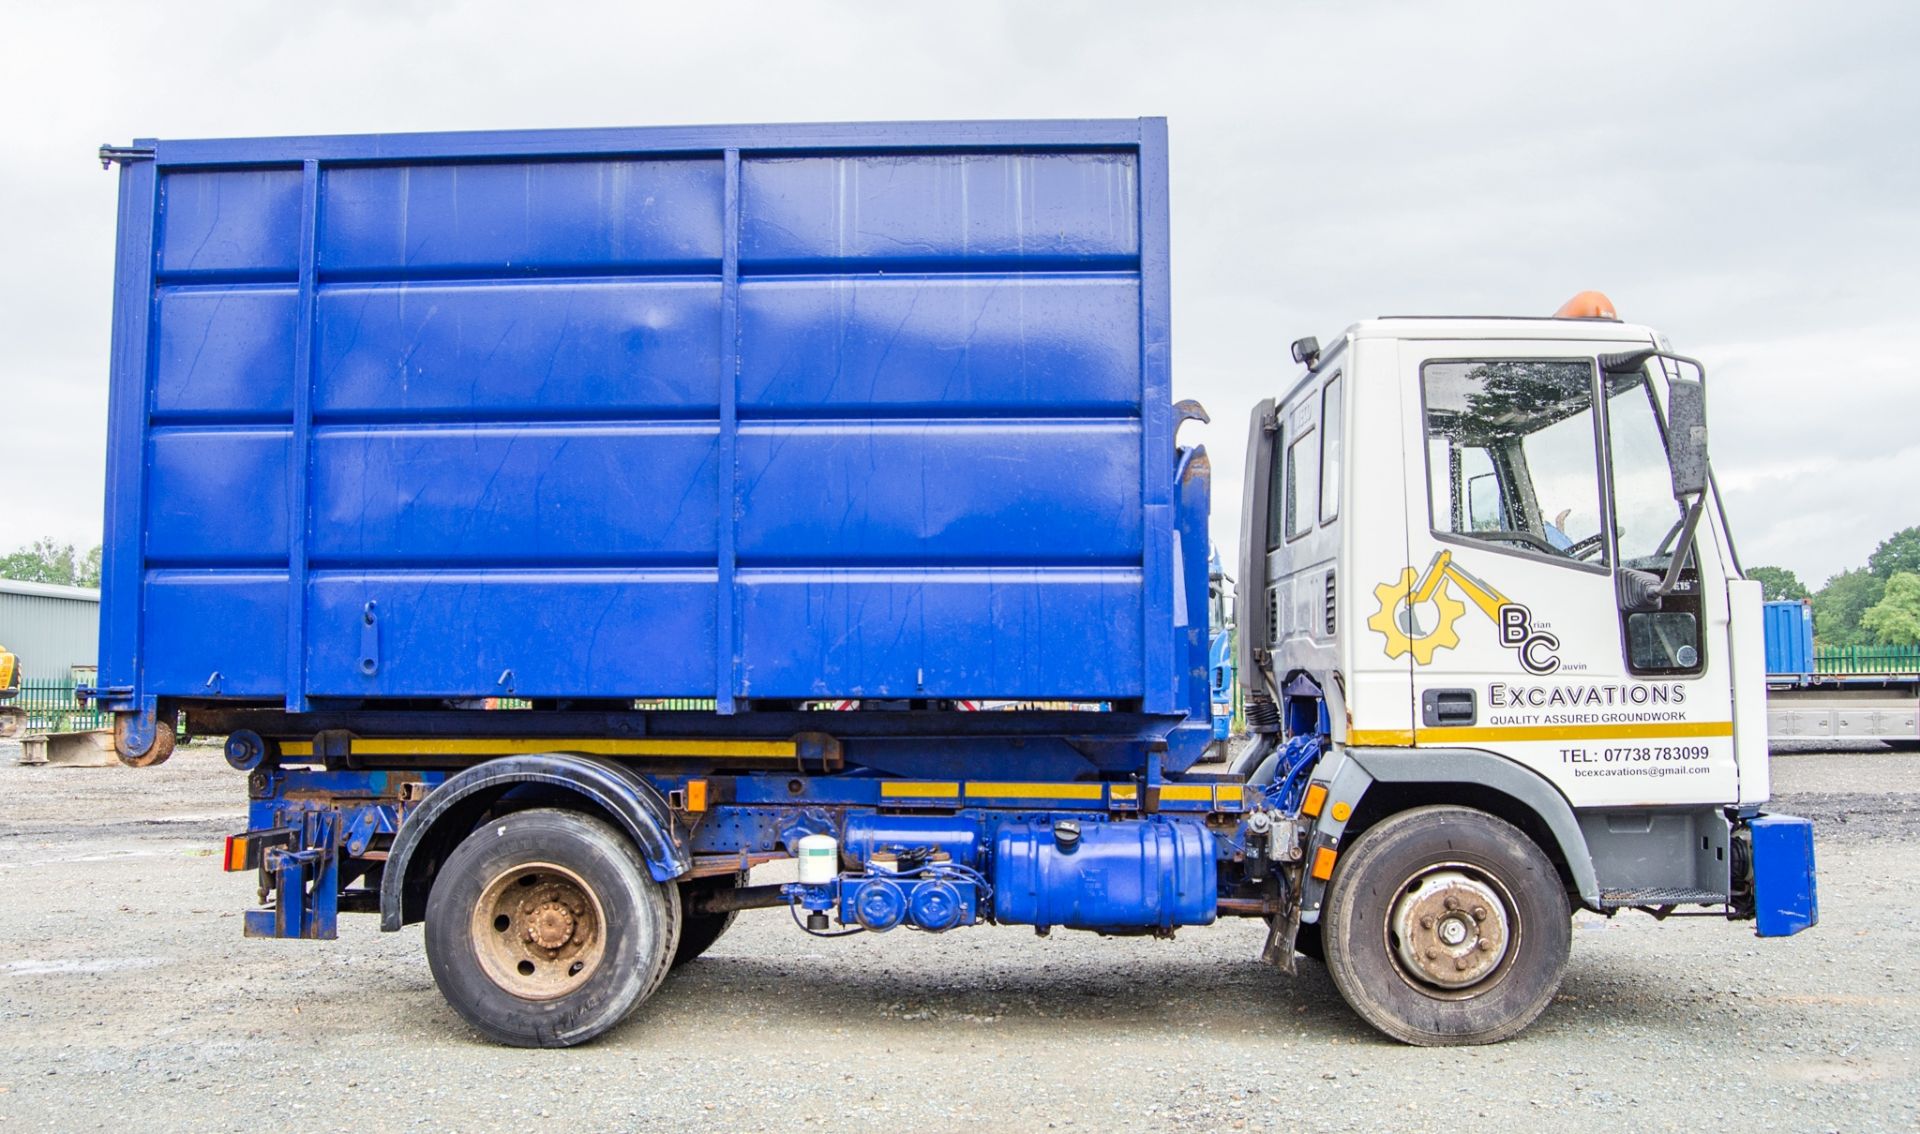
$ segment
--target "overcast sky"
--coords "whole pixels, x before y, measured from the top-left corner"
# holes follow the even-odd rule
[[[1582,288],[1604,289],[1628,320],[1652,323],[1709,365],[1713,456],[1745,561],[1790,566],[1815,587],[1920,513],[1920,4],[1492,4],[773,4],[51,3],[8,1],[0,31],[0,552],[46,534],[87,547],[99,541],[116,179],[91,159],[99,143],[165,137],[775,121],[1168,115],[1171,133],[1175,390],[1212,410],[1216,540],[1235,541],[1247,407],[1291,379],[1286,344],[1309,332],[1329,341],[1353,319],[1383,313],[1546,314]]]

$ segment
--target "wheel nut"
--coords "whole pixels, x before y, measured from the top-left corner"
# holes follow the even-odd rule
[[[1471,916],[1477,921],[1482,921],[1486,918],[1488,911],[1484,906],[1476,905],[1471,909]]]
[[[1479,950],[1483,952],[1491,952],[1494,947],[1493,941],[1484,937],[1479,939],[1476,944]]]
[[[1431,930],[1435,924],[1434,916],[1426,915],[1420,919],[1420,925],[1423,930]]]
[[[1437,949],[1429,947],[1425,952],[1425,955],[1428,960],[1434,960],[1438,958],[1439,953]]]
[[[1459,907],[1459,901],[1454,897],[1450,895],[1443,899],[1443,907],[1448,911],[1456,911]]]
[[[1463,957],[1455,960],[1455,967],[1457,971],[1464,971],[1469,967],[1469,962],[1467,958]]]

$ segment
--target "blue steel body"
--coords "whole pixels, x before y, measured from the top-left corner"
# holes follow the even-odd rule
[[[291,712],[402,699],[713,697],[712,733],[756,699],[1033,699],[1120,702],[1154,719],[1172,766],[1204,747],[1208,720],[1189,651],[1205,648],[1205,462],[1175,451],[1169,397],[1165,122],[1137,121],[717,127],[140,143],[122,165],[100,691],[107,708],[150,712],[160,698],[281,703]]]
[[[330,937],[340,897],[406,863],[416,844],[400,831],[428,792],[511,806],[589,776],[599,805],[660,840],[662,801],[687,779],[565,757],[405,775],[418,794],[403,797],[385,772],[268,757],[281,736],[498,734],[505,715],[467,708],[489,697],[596,706],[606,717],[570,716],[559,734],[742,739],[830,732],[843,759],[836,771],[720,776],[723,800],[675,839],[676,855],[766,857],[809,833],[899,841],[879,786],[889,779],[1125,783],[1151,795],[1194,762],[1210,738],[1207,457],[1176,446],[1170,381],[1165,122],[1127,121],[728,127],[145,142],[122,152],[100,699],[142,741],[170,709],[284,711],[230,757],[253,777],[252,833],[273,832],[260,866],[278,900],[249,919],[249,932]],[[1205,815],[1246,801],[1169,802],[1145,823],[1114,824],[1138,799],[972,798],[964,785],[932,851],[965,853],[830,899],[836,909],[938,929],[979,918],[1159,930],[1213,919],[1213,840]],[[1099,713],[802,712],[799,702],[1092,701]],[[992,846],[1065,815],[1087,822],[1066,866],[1034,840],[1007,844],[1032,878],[996,891]],[[1178,890],[1107,894],[1082,871],[1150,850],[1171,864]],[[654,698],[713,698],[712,712],[610,712]],[[420,899],[389,877],[378,900],[395,925]]]

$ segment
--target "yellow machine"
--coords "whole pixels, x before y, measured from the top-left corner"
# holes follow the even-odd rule
[[[26,721],[26,711],[15,704],[21,688],[20,666],[18,657],[0,646],[0,739],[11,738],[19,735],[25,731]]]

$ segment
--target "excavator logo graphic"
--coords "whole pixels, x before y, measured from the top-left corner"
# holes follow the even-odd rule
[[[1554,634],[1533,628],[1533,613],[1455,563],[1450,551],[1438,551],[1422,573],[1406,567],[1398,580],[1374,587],[1380,609],[1368,619],[1368,627],[1384,635],[1386,657],[1395,658],[1411,654],[1414,664],[1431,665],[1438,650],[1457,648],[1461,643],[1455,624],[1466,614],[1468,602],[1482,611],[1497,627],[1500,644],[1514,649],[1521,666],[1533,675],[1548,675],[1560,669],[1559,640]],[[1455,596],[1449,587],[1457,587],[1467,602]]]

